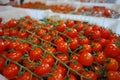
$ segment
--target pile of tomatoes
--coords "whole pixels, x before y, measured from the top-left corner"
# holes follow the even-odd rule
[[[113,10],[105,8],[106,7],[95,6],[93,7],[88,8],[90,7],[82,7],[77,10],[77,14],[86,15],[88,15],[100,17],[105,17],[114,18],[118,18],[119,17],[119,13]]]
[[[31,19],[30,15],[25,17],[18,20],[12,19],[5,23],[2,23],[2,19],[0,19],[0,73],[8,79],[11,80],[120,80],[120,40],[119,36],[114,33],[110,30],[101,27],[97,25],[92,25],[86,22],[75,21],[71,20],[54,20],[50,18],[48,19],[43,19],[39,21]]]
[[[69,5],[64,4],[58,5],[48,5],[44,3],[40,2],[27,2],[29,3],[25,3],[23,4],[18,6],[18,5],[13,6],[16,7],[27,8],[36,9],[40,9],[44,10],[49,9],[53,11],[53,12],[62,13],[66,13],[64,14],[69,13],[73,14],[71,13],[77,14],[89,16],[103,17],[114,18],[119,18],[120,16],[120,15],[117,11],[110,9],[103,7],[105,6],[100,6],[86,7],[84,6],[77,9],[76,8]]]

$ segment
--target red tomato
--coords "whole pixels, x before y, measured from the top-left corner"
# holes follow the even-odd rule
[[[47,33],[47,30],[42,28],[42,29],[39,30],[37,34],[37,35],[41,37]]]
[[[6,39],[4,42],[6,50],[9,49],[9,44],[10,46],[11,40],[10,39]]]
[[[69,27],[73,27],[74,23],[74,21],[73,20],[69,20],[66,22],[66,26]]]
[[[71,58],[71,60],[75,60],[78,61],[79,60],[79,56],[75,54],[73,54]]]
[[[3,70],[3,75],[8,79],[12,79],[18,75],[19,71],[18,65],[17,67],[15,64],[10,64],[8,67]]]
[[[80,73],[84,72],[83,71],[83,67],[80,63],[76,61],[75,63],[73,62],[70,63],[69,67],[70,67],[75,70],[79,72]]]
[[[79,51],[79,53],[82,52],[86,51],[91,53],[92,52],[92,48],[91,45],[87,44],[85,44],[81,47],[83,48]]]
[[[68,50],[68,44],[65,42],[61,42],[57,44],[57,51],[64,53],[66,53]]]
[[[12,19],[8,21],[8,26],[11,27],[15,27],[17,25],[17,21],[13,19]]]
[[[10,28],[4,28],[3,31],[4,29],[3,35],[5,36],[9,36],[10,34]]]
[[[19,61],[23,56],[23,54],[19,51],[14,51],[16,52],[11,52],[8,54],[7,55],[8,58],[15,61]]]
[[[94,52],[98,52],[102,50],[102,48],[101,44],[97,42],[93,42],[92,45],[92,51]]]
[[[110,34],[110,31],[108,29],[102,28],[100,29],[101,35],[101,37],[106,39],[109,38]]]
[[[111,12],[110,10],[106,9],[105,8],[103,13],[106,17],[110,16]]]
[[[87,52],[83,51],[85,52],[80,53],[79,60],[80,63],[85,66],[91,66],[93,62],[94,59],[91,53]]]
[[[27,53],[30,49],[30,48],[29,44],[25,44],[27,43],[23,44],[19,44],[21,45],[17,46],[17,50],[21,51],[23,55],[24,54]]]
[[[1,26],[1,22],[0,25],[0,36],[4,35],[3,34],[3,30]]]
[[[64,33],[67,35],[72,38],[77,38],[78,36],[77,30],[74,28],[68,28],[66,32]]]
[[[97,53],[96,53],[94,57],[94,61],[100,64],[104,64],[106,59],[106,57],[103,52],[99,52]]]
[[[0,58],[0,72],[5,66],[5,59],[1,57]]]
[[[82,75],[89,79],[93,80],[97,80],[97,78],[96,74],[92,71],[87,71],[89,72],[83,72]],[[88,79],[82,78],[82,80],[86,80]]]
[[[47,41],[51,41],[52,40],[52,36],[48,34],[45,35],[41,37],[43,38],[43,39]]]
[[[60,74],[64,77],[66,74],[66,68],[62,66],[57,66],[57,68],[54,73],[58,72]]]
[[[17,36],[18,34],[18,30],[15,29],[10,31],[10,36]]]
[[[97,39],[101,38],[101,34],[99,30],[94,30],[93,32],[92,30],[91,36],[92,34],[91,38],[93,39]]]
[[[120,55],[120,49],[114,44],[107,44],[109,45],[105,46],[104,51],[105,55],[107,55],[109,57],[117,57],[115,56]]]
[[[120,74],[116,71],[108,71],[107,74],[108,80],[120,80]]]
[[[17,80],[31,80],[32,79],[32,75],[30,73],[26,72],[25,71],[21,77],[16,79]]]
[[[59,25],[61,26],[56,26],[56,30],[62,32],[66,30],[66,24],[62,23],[64,24]]]
[[[5,48],[5,44],[3,40],[1,38],[0,41],[0,51],[3,51]]]
[[[64,40],[60,35],[58,38],[54,40],[54,44],[58,44],[59,43],[64,42]]]
[[[55,61],[53,57],[51,55],[47,55],[46,57],[42,59],[42,62],[45,63],[49,64],[51,67],[53,66]]]
[[[63,62],[67,63],[69,58],[68,59],[68,55],[66,54],[57,54],[59,55],[55,56]]]
[[[78,42],[77,38],[72,38],[70,44],[71,45],[69,45],[71,50],[74,50],[78,48]]]
[[[106,64],[106,69],[109,70],[113,71],[117,71],[119,67],[119,63],[113,58],[109,58],[108,60],[110,61]]]
[[[97,78],[101,78],[102,76],[101,71],[102,73],[102,69],[98,66],[94,66],[95,73],[97,77]]]
[[[84,24],[82,23],[78,23],[74,25],[76,25],[74,28],[79,32],[83,30],[84,28]]]
[[[90,44],[90,40],[85,36],[80,36],[78,40],[80,45],[86,44]]]
[[[68,76],[69,80],[77,80],[77,78],[73,75],[71,74]]]
[[[38,67],[36,68],[34,72],[38,75],[40,76],[44,76],[49,73],[51,68],[49,64],[47,63],[43,63]]]
[[[18,33],[18,37],[21,38],[27,38],[28,37],[28,33],[26,32],[19,31]]]
[[[14,41],[16,42],[10,42],[9,47],[9,49],[16,49],[18,45],[19,46],[20,45],[19,41]]]
[[[53,47],[48,46],[50,47],[45,47],[45,50],[51,53],[55,53],[56,51],[57,50]]]
[[[107,40],[104,38],[99,38],[101,39],[97,42],[101,44],[102,48],[106,45],[108,40]]]
[[[86,36],[91,34],[92,32],[92,28],[94,27],[90,26],[86,26],[88,27],[85,27],[85,29],[84,33]]]
[[[40,60],[43,54],[43,51],[39,48],[34,49],[36,50],[31,50],[30,53],[30,59],[33,60]]]
[[[33,44],[39,44],[40,42],[40,41],[37,37],[33,37],[31,41],[32,41]]]

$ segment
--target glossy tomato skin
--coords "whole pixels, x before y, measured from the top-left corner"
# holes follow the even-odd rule
[[[35,73],[40,76],[44,76],[48,74],[50,72],[51,66],[47,63],[43,63],[33,71],[35,72]]]
[[[16,79],[17,80],[31,80],[32,78],[31,74],[27,72],[24,72],[22,76],[21,77]]]
[[[106,57],[103,52],[99,52],[95,54],[97,55],[95,56],[94,57],[94,61],[98,63],[103,65],[104,64],[105,64]]]
[[[68,44],[65,42],[61,42],[57,44],[57,51],[64,53],[66,53],[68,50]]]
[[[80,63],[85,66],[91,66],[93,62],[94,58],[91,53],[84,51],[85,52],[80,53],[79,60]]]
[[[110,62],[106,63],[106,69],[109,70],[113,71],[117,71],[119,67],[119,64],[114,58],[110,58],[108,59],[109,61]]]
[[[70,28],[71,27],[73,27],[74,23],[74,21],[72,20],[68,20],[66,24],[66,26]]]
[[[11,27],[15,27],[17,25],[17,21],[13,19],[12,19],[8,21],[8,26]]]
[[[63,62],[67,63],[69,59],[67,54],[59,54],[55,56]]]
[[[18,30],[15,29],[10,31],[10,36],[17,36],[18,34]]]
[[[56,45],[62,42],[64,42],[64,41],[63,37],[59,36],[58,37],[58,38],[54,40],[54,44],[56,44]]]
[[[77,38],[78,36],[77,30],[74,28],[70,28],[64,33],[67,35],[72,38]]]
[[[39,48],[34,49],[36,50],[31,50],[30,53],[30,59],[33,60],[40,60],[43,54],[43,51]]]
[[[114,44],[108,44],[106,47],[105,45],[104,52],[106,55],[106,56],[111,57],[115,57],[120,54],[120,49]]]
[[[108,80],[120,80],[120,74],[116,71],[108,71],[107,74]]]
[[[0,57],[0,71],[4,68],[5,64],[5,60],[6,61],[4,58]]]
[[[83,30],[84,28],[84,24],[82,23],[78,23],[74,25],[76,25],[74,28],[79,32]]]
[[[78,42],[77,38],[72,38],[70,44],[71,45],[69,45],[71,50],[74,50],[78,48]]]
[[[90,44],[90,40],[85,36],[80,36],[78,40],[79,44],[81,45],[86,44]]]
[[[82,75],[89,79],[93,80],[97,80],[97,78],[96,74],[92,71],[87,71],[89,72],[83,72]],[[82,78],[82,80],[86,80],[88,79]]]
[[[103,49],[102,48],[101,44],[97,42],[93,42],[92,45],[92,51],[95,52],[99,52]]]
[[[24,39],[22,38],[27,38],[28,37],[28,33],[26,32],[19,31],[18,33],[18,37]]]
[[[1,38],[0,41],[0,51],[6,50],[5,49],[5,45],[3,40]]]
[[[10,64],[8,67],[3,70],[3,75],[8,79],[12,79],[16,76],[18,75],[19,71],[18,65],[17,67],[15,64]]]
[[[53,66],[55,61],[53,57],[51,55],[47,55],[46,57],[42,59],[42,62],[45,63],[49,64],[51,67]]]
[[[11,52],[8,54],[7,55],[8,58],[15,61],[19,61],[23,56],[23,54],[19,51],[14,51],[16,52]]]
[[[59,25],[61,26],[56,26],[56,30],[60,32],[62,32],[66,30],[66,24],[62,23],[64,24]]]
[[[75,63],[71,62],[69,66],[70,67],[75,70],[79,72],[80,73],[84,72],[83,71],[83,65],[76,61]],[[75,73],[73,72],[72,72],[73,74]]]

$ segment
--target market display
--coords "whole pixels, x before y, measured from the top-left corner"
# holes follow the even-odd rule
[[[119,12],[116,11],[105,7],[103,6],[98,6],[88,7],[90,6],[86,7],[88,6],[79,7],[79,8],[71,6],[68,4],[58,4],[60,5],[56,4],[48,5],[44,3],[40,2],[27,2],[21,5],[15,5],[14,7],[28,8],[35,9],[40,9],[44,10],[49,9],[53,11],[53,12],[62,13],[69,14],[67,13],[80,15],[91,16],[101,17],[114,18],[119,18],[120,16]]]
[[[0,18],[0,69],[0,73],[4,76],[9,80],[120,80],[120,39],[119,35],[118,35],[114,33],[110,30],[104,28],[97,25],[92,25],[87,22],[76,21],[70,20],[58,20],[50,19],[52,18],[46,19],[46,18],[39,21],[35,20],[33,20],[30,16],[26,16],[26,17],[21,18],[18,20],[12,19],[5,23],[2,23],[2,18]]]

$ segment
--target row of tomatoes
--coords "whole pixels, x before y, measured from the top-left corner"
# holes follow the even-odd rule
[[[116,11],[103,7],[98,6],[88,7],[84,7],[86,6],[78,8],[76,12],[76,9],[75,8],[69,5],[46,5],[45,3],[37,2],[27,2],[29,3],[25,3],[19,6],[15,6],[18,7],[24,8],[39,9],[44,9],[42,10],[50,9],[54,12],[63,13],[73,13],[74,11],[74,14],[88,15],[100,17],[105,17],[114,18],[118,18],[119,17],[119,13]]]
[[[104,28],[102,28],[96,25],[91,25],[85,22],[75,21],[69,20],[65,21],[63,20],[55,21],[51,19],[43,19],[41,23],[37,21],[30,18],[30,16],[29,16],[24,17],[19,20],[10,19],[7,23],[3,24],[1,19],[0,22],[0,55],[0,73],[10,80],[41,80],[42,78],[46,80],[85,80],[89,79],[94,80],[102,80],[100,79],[107,80],[105,79],[112,80],[120,80],[120,74],[119,70],[120,66],[120,41],[119,36],[113,33],[109,30]]]

